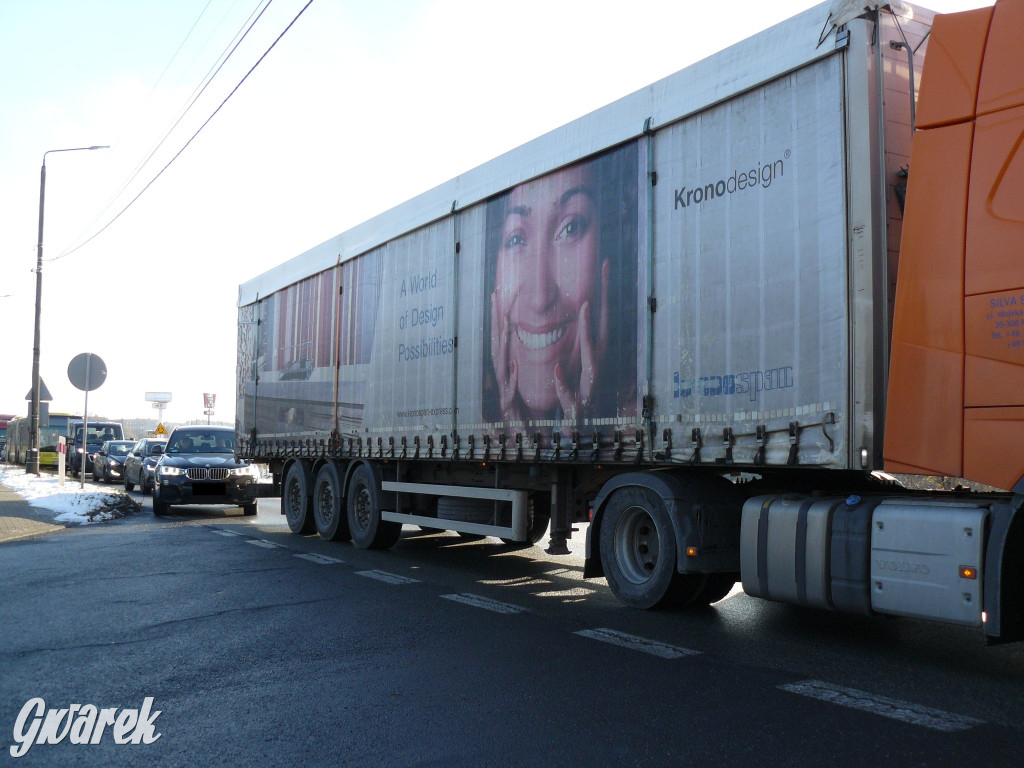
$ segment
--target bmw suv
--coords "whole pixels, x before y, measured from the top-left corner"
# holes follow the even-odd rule
[[[241,506],[245,515],[256,515],[257,501],[242,498],[237,488],[253,479],[254,468],[234,457],[234,433],[231,427],[201,426],[181,426],[173,430],[157,465],[153,496],[153,511],[158,517],[167,514],[171,505],[223,505]]]

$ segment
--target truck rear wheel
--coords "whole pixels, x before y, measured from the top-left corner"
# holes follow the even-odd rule
[[[624,488],[614,493],[608,501],[600,531],[600,550],[606,578],[615,596],[626,605],[642,609],[678,607],[693,608],[705,607],[725,597],[735,583],[735,573],[682,574],[677,571],[677,544],[671,519],[660,496],[652,489],[636,486]]]
[[[378,501],[378,491],[373,473],[367,465],[363,464],[357,467],[350,479],[347,500],[347,517],[353,543],[358,547],[366,549],[389,549],[398,541],[401,534],[401,524],[383,520]]]
[[[615,492],[608,501],[600,531],[600,550],[606,578],[613,593],[624,605],[645,609],[677,606],[692,600],[708,581],[705,575],[684,575],[677,572],[677,545],[671,519],[660,497],[651,488],[627,487]]]
[[[342,502],[341,484],[336,467],[331,463],[326,463],[320,469],[315,479],[312,498],[313,515],[317,532],[320,537],[330,540],[343,541],[352,539]]]
[[[291,532],[298,534],[310,534],[316,531],[316,524],[312,508],[312,502],[307,485],[307,477],[304,468],[299,462],[291,464],[286,474],[281,493],[281,506]]]

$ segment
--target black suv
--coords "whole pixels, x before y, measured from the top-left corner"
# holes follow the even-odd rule
[[[176,427],[169,437],[163,454],[157,464],[153,500],[153,511],[156,516],[167,514],[171,505],[207,505],[226,504],[241,506],[245,515],[256,515],[257,501],[243,498],[238,491],[240,485],[253,480],[254,468],[234,457],[234,433],[231,427],[199,426]]]

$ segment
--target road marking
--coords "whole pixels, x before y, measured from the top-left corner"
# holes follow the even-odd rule
[[[415,583],[420,583],[419,580],[392,573],[375,570],[368,570],[364,571],[356,571],[355,574],[365,577],[370,578],[394,585],[410,584]]]
[[[270,549],[271,548],[283,548],[282,545],[277,544],[266,540],[261,540],[249,539],[247,543],[257,546]]]
[[[217,529],[212,529],[214,533],[224,536],[230,536],[232,537],[237,536],[241,536],[242,534],[233,531]]]
[[[700,655],[700,651],[674,646],[605,628],[576,631],[575,634],[608,643],[667,659],[674,659],[686,656]]]
[[[504,614],[517,614],[526,611],[522,607],[494,600],[484,597],[467,593],[442,595],[443,598],[499,613]]]
[[[320,564],[339,564],[345,562],[341,560],[323,555],[309,553],[300,553],[295,555],[296,557]]]
[[[835,704],[863,711],[941,731],[953,731],[966,730],[985,723],[980,720],[877,695],[816,680],[810,680],[802,682],[778,686],[783,690]]]

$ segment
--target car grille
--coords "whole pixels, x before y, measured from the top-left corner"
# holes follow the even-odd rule
[[[229,469],[223,468],[189,467],[186,471],[187,478],[191,480],[226,480],[229,475]]]

